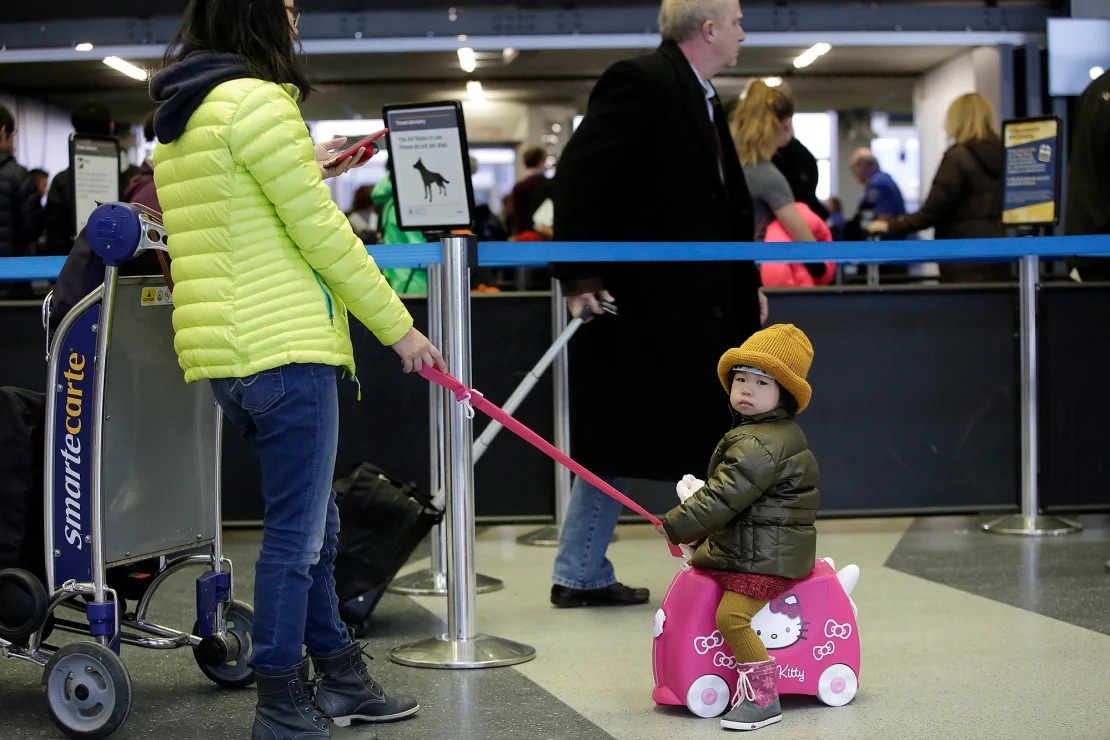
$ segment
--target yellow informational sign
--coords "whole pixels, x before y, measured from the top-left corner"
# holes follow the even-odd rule
[[[169,289],[165,287],[147,287],[142,290],[141,297],[141,306],[153,306],[172,305],[172,295]]]
[[[1004,123],[1003,137],[1006,156],[1005,165],[1003,203],[1003,223],[1011,226],[1055,224],[1058,218],[1058,202],[1060,165],[1059,160],[1060,119],[1048,118],[1008,121]]]

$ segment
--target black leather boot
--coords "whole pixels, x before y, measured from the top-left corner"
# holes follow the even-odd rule
[[[311,656],[316,673],[316,703],[337,726],[348,727],[354,719],[369,722],[388,722],[416,714],[419,710],[419,705],[413,697],[405,695],[388,697],[383,690],[370,676],[363,661],[363,652],[356,642],[332,653]]]
[[[315,740],[321,738],[331,738],[346,740],[377,740],[375,733],[334,726],[324,712],[315,704],[304,679],[307,674],[308,658],[296,666],[279,672],[268,672],[256,669],[258,700],[252,731],[252,740]]]

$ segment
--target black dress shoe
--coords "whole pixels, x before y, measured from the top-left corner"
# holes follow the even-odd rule
[[[619,583],[615,583],[609,586],[597,589],[573,589],[553,584],[551,591],[551,603],[560,608],[570,608],[588,606],[621,606],[642,604],[647,602],[651,596],[649,590],[644,588],[631,588]]]

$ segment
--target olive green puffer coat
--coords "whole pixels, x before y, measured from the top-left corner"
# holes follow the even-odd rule
[[[819,469],[802,430],[786,411],[779,409],[759,416],[743,418],[719,443],[711,459],[705,486],[663,517],[664,528],[673,543],[692,543],[703,539],[691,562],[694,566],[707,569],[762,574],[797,579],[805,577],[813,569],[816,553],[816,532],[814,523],[819,500],[818,489]]]

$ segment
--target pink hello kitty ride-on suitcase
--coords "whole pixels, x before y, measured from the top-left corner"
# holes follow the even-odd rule
[[[860,645],[856,622],[857,609],[849,596],[859,578],[859,567],[851,564],[837,573],[831,558],[817,559],[813,572],[794,589],[763,608],[751,621],[771,655],[777,662],[779,694],[813,695],[829,706],[842,706],[851,701],[857,692],[860,667]],[[737,681],[736,659],[715,625],[715,612],[724,590],[712,577],[686,566],[675,577],[654,620],[653,666],[656,680],[652,698],[659,705],[684,705],[700,717],[715,717],[728,710]]]

